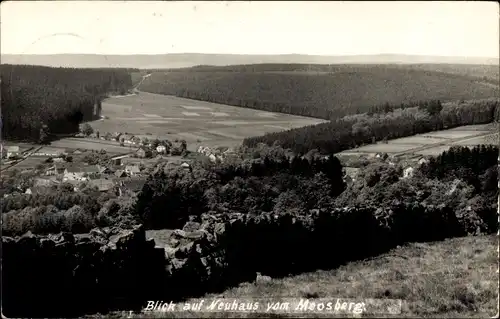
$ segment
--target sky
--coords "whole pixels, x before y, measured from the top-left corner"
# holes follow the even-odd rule
[[[1,54],[22,54],[88,53],[93,54],[154,54],[177,53],[348,55],[363,55],[388,53],[445,56],[482,57],[498,57],[500,40],[499,27],[499,5],[495,2],[441,2],[437,1],[395,2],[359,2],[339,1],[323,2],[301,1],[254,2],[134,1],[2,1],[0,9]]]

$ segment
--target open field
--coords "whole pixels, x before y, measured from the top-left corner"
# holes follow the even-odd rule
[[[398,139],[390,140],[385,144],[380,142],[376,144],[371,144],[342,152],[338,155],[353,155],[358,154],[373,155],[377,153],[387,153],[391,155],[437,155],[454,145],[471,146],[482,144],[496,144],[497,139],[494,138],[495,134],[495,126],[491,124],[477,125],[464,126],[451,129],[426,133]]]
[[[203,67],[154,72],[142,82],[139,89],[147,92],[172,95],[250,108],[330,119],[350,114],[367,112],[370,107],[386,103],[397,105],[411,101],[438,99],[442,101],[479,99],[499,96],[500,92],[492,66],[462,67],[451,67],[427,65],[317,65],[295,64],[262,64],[258,65],[241,65],[221,67]]]
[[[401,317],[435,317],[450,318],[454,317],[471,318],[492,317],[498,313],[498,261],[497,257],[498,237],[494,235],[487,236],[458,238],[432,243],[415,243],[394,249],[388,253],[368,260],[349,263],[334,270],[318,271],[280,279],[257,280],[253,283],[245,283],[219,294],[208,295],[203,298],[239,298],[246,300],[261,298],[275,300],[282,298],[327,298],[335,301],[336,298],[349,298],[361,301],[368,299],[385,299],[402,300]],[[141,315],[136,314],[132,317],[207,317],[214,318],[229,317],[230,313],[177,312],[173,313],[157,312],[149,312]],[[168,238],[168,231],[151,231],[147,234],[161,245],[163,238]],[[230,317],[256,317],[256,313],[233,313]],[[190,303],[200,302],[201,298],[186,300]],[[129,313],[122,313],[122,318],[128,317]],[[364,315],[370,315],[369,307]],[[120,314],[112,314],[115,319]],[[270,317],[262,314],[257,317]],[[389,315],[377,314],[385,317]]]
[[[186,139],[189,150],[194,150],[200,145],[212,146],[219,145],[234,146],[241,143],[244,138],[270,132],[276,132],[291,128],[317,124],[325,121],[317,119],[261,111],[181,98],[170,96],[140,92],[139,95],[108,99],[102,103],[103,115],[110,118],[90,123],[93,128],[102,132],[124,132],[143,135],[147,133],[160,137],[170,139]],[[70,138],[68,142],[57,141],[57,145],[77,144]],[[78,147],[85,147],[82,140]]]

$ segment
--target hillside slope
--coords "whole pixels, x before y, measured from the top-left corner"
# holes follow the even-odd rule
[[[324,298],[335,301],[336,298],[350,298],[357,301],[365,301],[369,299],[402,299],[401,317],[416,317],[477,318],[492,317],[498,314],[498,259],[497,255],[498,237],[491,235],[450,239],[442,242],[409,244],[403,247],[397,248],[379,257],[363,261],[353,262],[334,270],[318,271],[281,279],[262,279],[250,284],[243,284],[236,288],[230,289],[220,294],[211,294],[201,298],[186,300],[190,303],[196,303],[204,299],[209,303],[213,298],[239,298],[250,301],[266,299],[270,301],[276,301],[282,298],[310,298],[312,302],[316,298]],[[214,312],[210,313],[196,312],[145,312],[131,315],[127,312],[105,316],[104,318],[140,318],[144,317],[167,318],[193,317],[214,318],[228,317],[229,313]],[[269,318],[270,314],[250,312],[244,313],[231,313],[231,317],[246,318]],[[368,307],[366,315],[385,316],[393,317],[385,313],[374,313]],[[279,317],[293,317],[282,312]],[[103,318],[100,316],[89,316],[86,318]],[[305,317],[318,317],[317,313]]]
[[[202,67],[154,73],[141,84],[140,90],[152,93],[172,95],[200,100],[277,112],[328,119],[337,118],[344,115],[367,112],[371,106],[387,103],[398,104],[413,101],[436,99],[443,101],[452,100],[489,98],[499,96],[499,88],[492,84],[479,81],[477,77],[389,65],[333,65],[329,66],[272,64],[270,65],[249,65],[225,67]]]

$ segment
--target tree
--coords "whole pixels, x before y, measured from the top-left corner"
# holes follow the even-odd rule
[[[41,128],[40,127],[39,138],[39,143],[42,144],[47,144],[49,139],[49,135],[48,126],[44,124],[43,124]]]
[[[81,128],[81,133],[85,135],[86,136],[90,136],[94,131],[90,124],[86,123],[84,123]]]

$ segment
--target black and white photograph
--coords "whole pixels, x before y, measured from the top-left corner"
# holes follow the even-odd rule
[[[499,315],[499,259],[500,5],[494,1],[13,1],[0,2],[0,108],[1,318],[129,319],[134,318],[324,318],[362,317],[403,318],[493,318]]]

